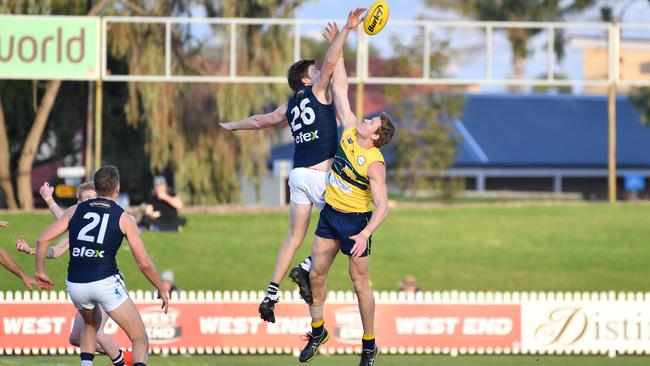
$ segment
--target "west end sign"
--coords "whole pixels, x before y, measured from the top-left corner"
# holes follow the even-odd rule
[[[98,17],[32,16],[0,16],[0,79],[42,79],[93,80],[99,78],[99,51],[100,21]]]

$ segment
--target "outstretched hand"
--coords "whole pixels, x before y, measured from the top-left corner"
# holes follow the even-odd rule
[[[328,22],[328,24],[325,28],[325,30],[323,34],[323,37],[327,40],[329,44],[331,44],[338,34],[339,32],[338,26],[337,26],[336,22]]]
[[[44,273],[40,274],[37,273],[35,277],[36,282],[37,286],[44,290],[48,291],[51,290],[54,284],[47,274]]]
[[[349,12],[347,21],[345,27],[351,29],[355,28],[360,24],[363,22],[364,18],[359,16],[365,11],[366,11],[366,8],[356,8],[356,9],[350,12]]]
[[[5,227],[9,226],[9,223],[5,221],[0,220],[0,227]]]
[[[21,252],[28,254],[31,254],[31,249],[24,239],[24,237],[21,233],[20,236],[16,243],[16,249]]]
[[[225,129],[229,131],[233,131],[237,130],[233,127],[233,123],[231,122],[223,122],[218,124]]]
[[[168,312],[169,301],[168,294],[164,289],[159,289],[157,295],[157,296],[162,302],[161,308],[166,315]]]
[[[21,278],[23,284],[31,290],[33,290],[33,286],[37,286],[37,287],[41,288],[35,279],[27,275],[23,275]]]

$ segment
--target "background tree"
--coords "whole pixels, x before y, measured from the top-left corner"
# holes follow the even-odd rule
[[[61,85],[61,80],[52,80],[44,84],[33,82],[33,94],[34,115],[21,148],[16,170],[17,174],[16,182],[18,201],[21,208],[30,209],[34,207],[31,185],[31,175],[33,162],[38,151],[45,128]],[[0,3],[0,13],[11,14],[68,14],[72,11],[78,11],[80,2],[50,1],[25,1],[17,0],[13,1]],[[16,207],[11,179],[11,173],[10,160],[6,158],[11,156],[10,146],[9,142],[0,146],[0,187],[4,192],[6,202],[9,207]],[[0,120],[5,123],[0,123],[0,141],[7,135],[7,127],[19,122],[14,119],[7,121],[4,114],[7,105],[5,100],[0,111],[3,115]],[[0,91],[4,98],[11,98],[6,94],[13,94],[13,86],[25,82],[4,82]],[[87,13],[91,15],[96,14],[107,4],[109,0],[101,0]]]
[[[571,15],[591,9],[600,0],[572,0],[568,1],[550,0],[496,0],[492,1],[480,0],[423,0],[426,5],[441,9],[457,11],[464,16],[477,20],[488,21],[560,21]],[[511,46],[514,76],[521,80],[524,76],[526,58],[530,56],[532,52],[528,47],[529,41],[545,29],[541,28],[506,28],[502,30],[506,33]],[[560,61],[564,56],[564,49],[565,43],[564,32],[560,29],[556,29],[554,47],[556,56]],[[521,90],[521,87],[514,87],[513,90]]]
[[[136,83],[128,85],[130,97],[125,109],[130,124],[146,123],[147,138],[146,151],[150,156],[150,167],[155,173],[170,167],[174,171],[175,185],[187,201],[196,204],[236,201],[239,196],[239,178],[237,172],[258,184],[266,170],[270,131],[244,132],[233,134],[219,128],[217,122],[242,119],[251,114],[263,112],[286,100],[290,89],[284,84],[224,84],[214,85],[163,83]],[[287,42],[289,27],[271,26],[243,26],[238,26],[237,55],[237,75],[284,75],[292,60],[292,42]],[[161,26],[121,24],[112,26],[109,42],[113,54],[117,59],[124,58],[131,74],[155,74],[164,71],[164,58],[159,56],[165,36]],[[223,51],[208,42],[200,42],[188,24],[172,28],[172,43],[183,47],[174,47],[173,74],[228,74],[229,58],[217,55]],[[274,0],[242,1],[224,1],[218,4],[208,1],[202,3],[208,17],[290,17],[302,1]],[[188,2],[181,1],[161,2],[140,1],[135,4],[149,15],[165,16],[188,12]],[[229,34],[222,27],[214,26],[213,31],[221,45],[228,44]],[[122,9],[118,14],[127,15],[134,13],[134,9]]]
[[[395,173],[394,178],[395,182],[402,192],[414,197],[420,192],[433,190],[448,198],[452,196],[450,180],[443,177],[443,172],[454,164],[457,153],[457,148],[460,141],[453,126],[453,120],[459,118],[466,98],[445,87],[390,85],[382,89],[392,106],[390,112],[398,122],[397,132],[391,149],[395,157],[394,167],[390,167]],[[390,40],[397,57],[389,62],[384,62],[390,74],[397,73],[411,75],[421,72],[423,33],[414,35],[412,42],[404,42],[395,37]],[[435,76],[442,77],[449,60],[449,44],[445,41],[440,41],[432,37],[431,53],[429,60],[431,71]]]

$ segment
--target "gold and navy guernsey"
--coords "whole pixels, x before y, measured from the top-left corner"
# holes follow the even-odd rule
[[[385,164],[383,156],[379,149],[375,147],[364,149],[358,144],[357,131],[354,127],[343,132],[340,142],[329,176],[329,181],[326,190],[325,199],[328,204],[337,210],[345,212],[368,212],[373,210],[372,195],[368,173],[368,167],[373,163],[379,161]]]

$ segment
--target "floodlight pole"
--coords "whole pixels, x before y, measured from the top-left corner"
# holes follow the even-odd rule
[[[102,46],[102,51],[99,56],[99,68],[98,78],[95,84],[96,85],[95,96],[95,129],[94,162],[94,166],[92,170],[92,173],[100,168],[102,158],[101,154],[102,140],[102,107],[103,97],[102,93],[103,89],[103,82],[102,75],[104,71],[103,54],[106,50]],[[99,44],[103,45],[103,29],[104,25],[100,16],[100,26],[102,30],[98,33],[100,34]]]
[[[609,29],[609,72],[608,101],[608,144],[609,148],[608,165],[608,195],[610,203],[616,203],[617,199],[616,148],[616,95],[617,81],[619,77],[619,70],[620,56],[619,52],[620,30],[619,25],[613,22]]]

